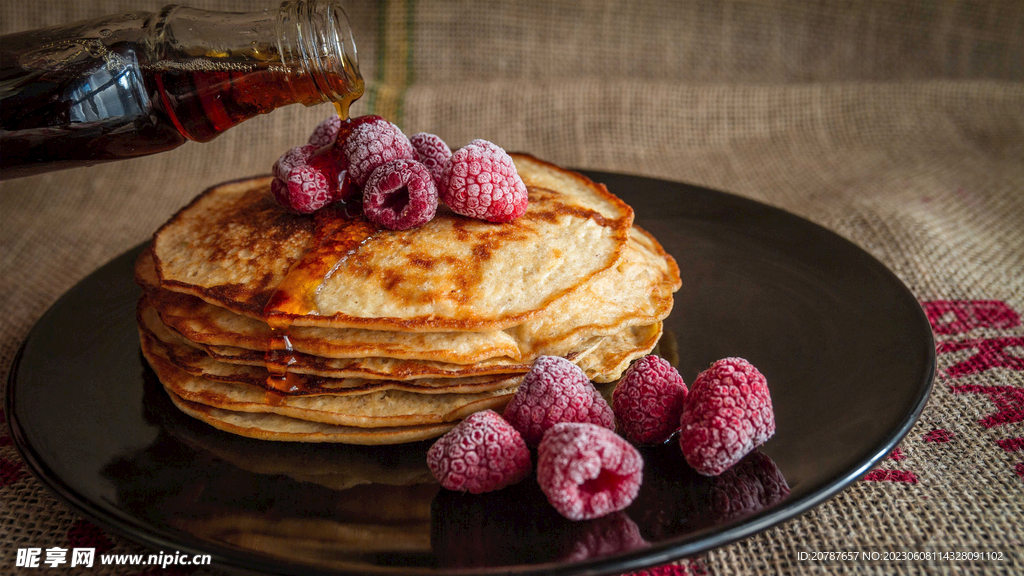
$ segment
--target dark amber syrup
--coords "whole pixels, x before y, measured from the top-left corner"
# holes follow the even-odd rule
[[[295,102],[310,105],[323,101],[324,96],[314,81],[284,81],[290,72],[276,59],[276,48],[252,49],[243,54],[221,53],[199,56],[165,54],[163,61],[149,62],[140,42],[85,40],[76,56],[56,63],[43,59],[35,37],[29,33],[6,35],[0,50],[0,80],[4,84],[3,106],[0,112],[1,177],[5,179],[147,155],[173,149],[190,139],[203,143],[247,119]],[[364,86],[358,72],[346,63],[349,79],[331,78],[336,92],[345,93],[335,105],[345,120],[350,104],[362,95]],[[53,52],[67,47],[47,46]],[[124,36],[136,41],[137,34]],[[63,52],[74,52],[75,44]]]
[[[290,371],[289,367],[297,362],[289,337],[285,331],[274,330],[268,346],[268,350],[265,354],[266,366],[269,373],[266,381],[267,385],[265,396],[268,403],[272,405],[280,405],[286,396],[302,390],[304,386],[304,378]]]

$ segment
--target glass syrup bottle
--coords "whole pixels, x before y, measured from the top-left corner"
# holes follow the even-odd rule
[[[288,104],[333,102],[346,118],[349,104],[364,93],[351,28],[342,7],[335,0],[287,0],[279,8],[246,13],[215,12],[171,5],[156,13],[131,13],[0,37],[0,180],[146,155],[173,149],[189,140],[205,142],[245,120]]]

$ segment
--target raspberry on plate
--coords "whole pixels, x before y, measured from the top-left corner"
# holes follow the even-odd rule
[[[416,160],[392,160],[374,170],[363,189],[363,210],[368,219],[379,226],[394,230],[403,230],[426,223],[434,217],[438,204],[438,197],[434,181],[426,167]]]
[[[436,182],[440,181],[441,175],[446,164],[453,154],[448,145],[438,136],[430,133],[420,132],[411,136],[410,141],[414,149],[416,159],[425,165]]]
[[[564,358],[553,356],[539,356],[523,379],[515,395],[504,411],[504,416],[509,423],[518,430],[529,445],[534,446],[538,444],[547,429],[560,422],[584,422],[596,424],[612,430],[615,430],[614,415],[611,408],[579,367]]]
[[[687,463],[699,473],[708,476],[720,474],[770,438],[776,432],[772,404],[765,377],[745,359],[732,357],[718,360],[697,377],[690,389],[681,419],[680,446]]]
[[[676,369],[667,361],[655,355],[646,355],[628,368],[614,390],[612,404],[616,419],[617,430],[627,439],[638,444],[651,444],[663,442],[678,429],[688,388]]]
[[[627,441],[610,430],[593,424],[565,422],[552,426],[545,434],[538,448],[537,476],[538,482],[547,499],[558,512],[570,520],[582,520],[600,517],[626,508],[637,496],[642,480],[643,460],[639,452]]]
[[[497,223],[512,221],[526,212],[528,200],[527,190],[511,158],[503,149],[488,141],[477,139],[455,152],[444,167],[439,183],[440,198],[457,214]]]
[[[444,488],[457,491],[466,491],[476,494],[497,490],[519,482],[529,475],[532,465],[529,449],[517,431],[493,410],[483,410],[468,417],[435,442],[428,451],[427,464],[432,473]]]
[[[381,118],[373,118],[366,120],[360,120],[359,124],[354,126],[345,139],[343,149],[347,164],[348,175],[356,185],[362,187],[376,168],[390,161],[400,159],[415,160],[415,152],[409,140],[396,125]]]

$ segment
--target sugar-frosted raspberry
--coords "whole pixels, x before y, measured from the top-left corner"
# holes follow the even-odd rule
[[[308,140],[308,145],[316,146],[318,148],[333,144],[336,142],[342,123],[341,118],[337,115],[332,115],[320,123],[313,131]]]
[[[331,115],[320,123],[314,130],[308,140],[307,144],[319,148],[333,144],[343,145],[354,128],[365,123],[384,121],[382,117],[375,115],[366,115],[343,120],[337,115]]]
[[[538,448],[537,476],[538,482],[547,499],[558,512],[570,520],[581,520],[595,518],[624,509],[635,499],[642,481],[643,459],[637,450],[624,439],[608,429],[593,424],[565,422],[552,426],[545,434]]]
[[[274,181],[271,186],[272,193],[281,205],[294,212],[305,214],[314,212],[338,199],[341,175],[338,156],[332,147],[319,148],[311,144],[292,148],[280,157],[273,166]]]
[[[587,422],[615,430],[614,415],[610,407],[579,367],[564,358],[552,356],[540,356],[534,363],[531,369],[525,376],[512,400],[505,409],[504,416],[521,434],[529,445],[534,446],[538,444],[547,429],[560,422]]]
[[[365,115],[351,118],[339,122],[338,131],[335,139],[335,143],[339,148],[343,148],[352,132],[360,125],[370,123],[384,122],[385,121],[381,116],[375,115]],[[344,161],[347,162],[347,157]]]
[[[732,357],[716,361],[693,382],[686,400],[681,422],[680,446],[687,462],[700,474],[712,476],[722,473],[775,433],[775,423],[771,400],[765,377],[745,359]]]
[[[318,148],[312,145],[304,145],[291,148],[278,158],[271,169],[273,174],[278,180],[286,181],[294,168],[308,165],[309,159]]]
[[[709,512],[717,522],[724,522],[751,515],[779,502],[789,495],[790,489],[783,475],[774,462],[766,455],[759,451],[755,450],[713,480],[709,493]]]
[[[310,214],[331,203],[333,199],[331,188],[324,174],[310,166],[304,165],[292,169],[287,180],[274,179],[271,184],[271,191],[276,200],[288,210],[301,214]]]
[[[410,140],[415,152],[415,158],[426,166],[435,182],[439,182],[445,165],[451,157],[452,153],[448,145],[438,136],[430,133],[421,132],[411,136]]]
[[[427,463],[432,473],[444,488],[477,494],[496,490],[517,483],[530,474],[531,460],[529,450],[517,431],[492,410],[485,410],[471,415],[434,443],[427,453]]]
[[[348,163],[348,175],[356,185],[362,187],[376,168],[392,160],[401,159],[415,159],[415,153],[409,140],[395,124],[382,119],[365,120],[353,127],[344,142],[344,154]]]
[[[385,228],[396,230],[406,229],[426,223],[434,217],[438,203],[438,197],[435,183],[426,167],[415,160],[392,160],[374,170],[363,189],[363,210],[369,220]]]
[[[488,141],[477,139],[455,152],[444,167],[439,183],[440,198],[457,214],[493,222],[507,222],[515,219],[526,212],[528,200],[526,188],[511,158],[503,149]]]
[[[618,432],[630,441],[641,444],[662,443],[678,429],[687,393],[687,388],[677,370],[667,361],[655,355],[647,355],[629,367],[613,392],[612,401]]]

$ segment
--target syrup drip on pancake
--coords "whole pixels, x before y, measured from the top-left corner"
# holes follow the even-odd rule
[[[275,331],[271,348],[265,353],[266,365],[269,372],[265,397],[268,403],[272,405],[280,405],[283,401],[286,394],[291,394],[305,389],[305,378],[298,375],[287,369],[298,361],[287,333]],[[283,347],[279,349],[275,346],[279,343]]]
[[[334,205],[322,210],[315,215],[316,227],[314,248],[293,265],[286,276],[269,299],[264,309],[265,320],[273,328],[280,329],[289,326],[293,315],[317,315],[316,295],[319,289],[335,270],[367,240],[378,232],[377,227],[361,217],[352,217],[344,206]]]
[[[311,315],[317,313],[316,296],[319,289],[335,270],[368,239],[379,230],[364,218],[351,214],[346,205],[336,204],[319,211],[315,216],[315,238],[314,247],[292,266],[285,278],[270,297],[264,308],[264,314],[272,333],[265,358],[269,372],[267,401],[280,403],[283,397],[272,390],[278,390],[288,393],[303,389],[303,379],[289,371],[288,367],[297,362],[287,331],[293,315]]]

